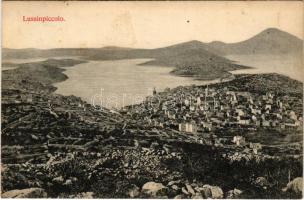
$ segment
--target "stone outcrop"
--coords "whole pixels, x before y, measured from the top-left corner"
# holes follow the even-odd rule
[[[268,188],[269,184],[268,180],[264,177],[257,177],[254,182],[254,184],[256,187],[263,188],[265,190]]]
[[[303,179],[302,177],[298,177],[294,179],[288,183],[286,187],[281,190],[285,192],[288,191],[293,192],[297,194],[301,194],[303,190]]]
[[[135,185],[132,185],[130,189],[129,189],[127,193],[130,198],[134,198],[139,196],[140,194],[140,188]]]
[[[221,188],[217,186],[205,185],[204,184],[202,191],[204,198],[208,198],[219,199],[223,198],[223,192]]]
[[[92,192],[83,192],[78,194],[77,193],[76,198],[91,199],[95,198],[94,197],[93,195],[95,194]]]
[[[142,188],[142,192],[151,196],[157,196],[158,193],[162,190],[166,188],[162,183],[150,182],[148,182],[144,184]]]
[[[29,188],[27,189],[15,190],[11,190],[6,192],[1,195],[2,198],[47,198],[47,193],[43,190],[45,189],[37,188]]]
[[[240,190],[235,188],[235,189],[228,191],[227,194],[226,198],[231,199],[235,199],[240,198],[240,196],[243,192]]]
[[[186,187],[188,192],[193,195],[195,195],[195,191],[193,189],[191,185],[187,184],[185,184]]]

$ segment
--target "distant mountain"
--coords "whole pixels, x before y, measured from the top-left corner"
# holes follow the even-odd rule
[[[187,42],[162,48],[150,49],[140,49],[124,48],[111,46],[100,48],[86,48],[88,49],[77,48],[45,49],[3,49],[3,53],[2,55],[3,59],[18,58],[53,57],[76,56],[82,57],[91,60],[112,60],[125,59],[148,58],[155,59],[145,64],[147,65],[156,65],[171,66],[190,65],[208,63],[231,63],[228,59],[224,58],[206,50],[208,47],[205,43],[197,41],[191,41]]]
[[[126,59],[149,58],[152,60],[142,64],[143,65],[166,66],[175,67],[175,70],[171,73],[182,76],[193,76],[200,78],[209,79],[210,77],[215,78],[219,78],[223,76],[231,75],[228,71],[245,68],[245,66],[237,65],[231,61],[206,50],[207,46],[206,44],[198,41],[192,41],[161,48],[151,49],[138,49],[115,47],[111,46],[94,49],[51,49],[47,50],[35,49],[8,50],[4,49],[3,54],[3,58],[19,58],[42,57],[53,57],[74,56],[78,56],[83,59],[92,60],[111,60]]]
[[[233,43],[225,43],[217,41],[213,42],[207,44],[207,50],[208,50],[219,55],[244,54],[252,54],[250,55],[259,54],[301,54],[303,49],[303,41],[297,37],[284,31],[274,28],[269,28],[251,38],[241,42]]]
[[[40,49],[31,48],[23,49],[14,49],[2,48],[2,55],[3,59],[14,58],[54,57],[59,56],[79,56],[86,57],[90,59],[100,59],[104,60],[115,59],[142,58],[154,58],[178,55],[184,55],[185,58],[189,54],[196,54],[192,57],[195,59],[203,55],[215,57],[219,60],[219,55],[240,54],[276,54],[297,53],[301,53],[303,48],[303,40],[287,32],[274,28],[268,28],[253,37],[241,42],[233,43],[226,43],[219,41],[214,41],[209,43],[205,43],[195,40],[170,46],[168,47],[152,49],[138,49],[109,46],[101,48],[74,48]]]
[[[228,72],[230,71],[238,69],[243,69],[248,67],[238,65],[227,59],[221,56],[215,54],[206,50],[207,47],[206,44],[198,41],[192,41],[166,47],[154,49],[150,52],[150,56],[154,59],[143,64],[144,65],[172,66],[176,67],[171,73],[182,76],[192,76],[201,79],[205,79],[226,78],[232,75]]]
[[[16,59],[39,58],[39,57],[46,58],[55,57],[74,56],[84,56],[89,55],[97,51],[99,49],[97,48],[64,48],[44,49],[29,48],[23,49],[13,49],[3,48],[2,51],[2,58],[3,60],[8,59]]]
[[[176,67],[186,65],[193,65],[207,63],[231,63],[228,59],[224,58],[206,50],[206,44],[198,41],[191,41],[166,47],[153,49],[134,49],[128,48],[108,47],[102,48],[98,50],[93,54],[87,55],[86,59],[93,60],[105,60],[126,59],[145,58],[149,58],[154,59],[144,64],[145,65],[170,66]]]
[[[194,65],[216,63],[231,63],[229,59],[224,58],[206,50],[206,44],[199,41],[192,41],[161,48],[154,49],[149,51],[149,57],[155,59],[145,64],[153,65],[176,66],[190,65]]]
[[[204,43],[196,40],[161,48],[151,49],[140,49],[126,48],[111,46],[100,48],[72,48],[50,49],[45,50],[39,49],[3,49],[2,56],[4,60],[10,58],[60,57],[69,56],[77,56],[82,59],[91,60],[109,60],[128,59],[149,58],[153,59],[141,65],[171,66],[176,68],[171,72],[177,75],[190,76],[195,76],[199,78],[218,78],[231,75],[229,71],[246,68],[245,66],[238,65],[223,56],[231,54],[278,54],[301,53],[303,42],[302,40],[286,32],[273,28],[268,28],[250,39],[236,43],[227,43],[216,41],[209,43]]]

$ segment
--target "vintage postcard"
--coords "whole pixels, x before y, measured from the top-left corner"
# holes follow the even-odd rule
[[[193,1],[156,2],[44,1],[31,2],[17,1],[4,1],[2,6],[1,133],[1,198],[87,198],[232,199],[302,199],[303,175],[303,1]]]

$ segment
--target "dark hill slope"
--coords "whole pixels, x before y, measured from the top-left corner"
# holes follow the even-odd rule
[[[258,93],[262,93],[264,94],[268,92],[271,92],[283,95],[295,95],[300,97],[298,98],[302,98],[303,94],[303,83],[299,81],[290,78],[286,76],[274,73],[271,73],[267,74],[248,74],[236,75],[235,79],[229,82],[229,87],[233,87],[238,90],[240,91],[244,91]],[[226,83],[219,83],[224,85],[228,83]]]

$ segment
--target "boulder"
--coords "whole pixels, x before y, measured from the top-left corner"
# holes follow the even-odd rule
[[[133,198],[139,196],[140,192],[140,188],[135,185],[132,185],[130,189],[129,189],[127,193],[130,198]]]
[[[63,183],[64,182],[64,178],[61,176],[55,178],[53,178],[52,181],[58,183]]]
[[[199,193],[195,193],[194,196],[193,194],[191,198],[194,199],[203,199],[203,196]]]
[[[76,198],[83,199],[93,199],[94,197],[93,198],[94,193],[92,192],[83,192],[78,194],[77,193]]]
[[[45,175],[41,172],[37,172],[36,175],[39,176],[43,176]]]
[[[71,179],[73,182],[77,182],[78,180],[78,178],[76,177],[71,177]]]
[[[204,188],[200,188],[201,194],[202,192],[203,197],[207,199],[207,198],[211,198],[212,196],[211,190],[210,187],[202,187]]]
[[[185,199],[187,197],[185,195],[181,194],[176,196],[175,195],[174,199]]]
[[[231,190],[227,192],[227,198],[230,199],[238,199],[240,196],[242,192],[241,190],[235,188],[234,190]]]
[[[192,194],[193,195],[195,195],[195,191],[193,189],[191,185],[187,184],[185,184],[186,187],[188,192]]]
[[[32,139],[36,140],[40,139],[35,135],[31,134]]]
[[[170,186],[176,184],[178,184],[182,181],[178,180],[176,181],[171,181],[166,185]]]
[[[219,199],[223,198],[223,192],[221,188],[217,186],[212,186],[211,188],[212,198],[215,199]]]
[[[257,177],[255,181],[255,185],[259,187],[261,187],[265,189],[267,189],[267,187],[269,184],[266,178],[264,177]]]
[[[189,195],[189,193],[185,187],[182,187],[182,191],[185,195]]]
[[[67,179],[64,184],[65,185],[72,185],[72,181],[69,179]]]
[[[166,154],[169,154],[170,153],[170,149],[168,147],[164,146],[163,147],[163,148]]]
[[[180,189],[177,185],[173,185],[170,187],[174,190],[179,190]]]
[[[286,187],[281,190],[285,192],[288,191],[293,192],[297,194],[301,194],[303,189],[303,179],[302,177],[298,177],[294,179],[288,183]]]
[[[223,192],[221,188],[217,186],[205,185],[204,185],[201,191],[204,197],[204,198],[208,198],[219,199],[223,198]]]
[[[161,183],[152,182],[148,182],[144,184],[142,188],[142,192],[143,192],[149,195],[154,196],[155,196],[164,189],[167,188]]]
[[[44,189],[40,188],[30,188],[26,189],[16,190],[11,190],[6,192],[1,195],[2,198],[47,198],[47,194]]]

